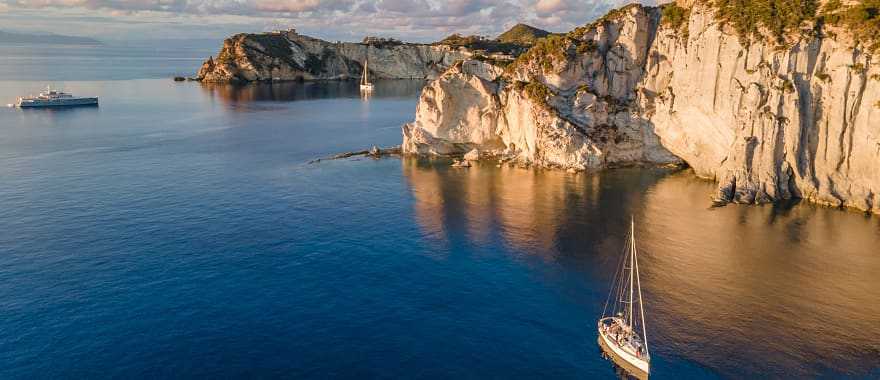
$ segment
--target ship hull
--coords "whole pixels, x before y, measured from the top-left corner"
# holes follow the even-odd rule
[[[98,106],[98,98],[85,98],[63,99],[42,100],[26,101],[21,101],[16,105],[20,108],[52,108],[71,107],[94,106]]]
[[[632,376],[640,380],[648,380],[650,370],[649,363],[640,359],[613,343],[612,339],[602,329],[600,320],[598,342],[604,354],[611,359],[611,361],[628,372]]]

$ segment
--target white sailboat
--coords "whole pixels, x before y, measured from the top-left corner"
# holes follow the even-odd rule
[[[368,67],[368,58],[365,57],[363,74],[361,78],[360,87],[360,91],[371,92],[373,89],[373,84],[369,81],[368,72],[369,72]]]
[[[635,377],[643,380],[647,379],[650,373],[650,356],[646,333],[645,320],[637,257],[637,252],[634,235],[634,221],[631,221],[631,228],[625,255],[622,259],[612,284],[602,317],[598,322],[598,342],[605,356]]]

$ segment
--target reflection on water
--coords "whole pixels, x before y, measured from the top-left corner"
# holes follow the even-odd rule
[[[362,97],[358,81],[333,81],[311,82],[283,81],[285,82],[267,82],[240,84],[203,83],[201,88],[210,95],[228,103],[263,101],[294,101],[339,98],[355,98]],[[370,96],[372,98],[411,98],[417,95],[425,84],[424,80],[379,80],[374,83],[374,89]]]
[[[711,208],[708,197],[714,184],[696,179],[688,172],[669,173],[661,170],[637,169],[582,175],[479,165],[466,170],[422,160],[406,159],[402,168],[414,194],[416,219],[424,233],[443,245],[462,239],[477,245],[497,234],[515,253],[557,262],[574,269],[596,286],[594,301],[601,308],[613,268],[618,260],[630,213],[636,217],[643,286],[647,303],[649,334],[655,354],[655,369],[676,357],[691,361],[726,376],[742,377],[758,373],[771,377],[810,377],[844,373],[860,377],[877,371],[880,363],[880,284],[875,279],[880,272],[880,221],[860,214],[807,205]]]

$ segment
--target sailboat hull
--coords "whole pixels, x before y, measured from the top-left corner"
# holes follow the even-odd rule
[[[608,357],[616,364],[628,372],[632,376],[642,380],[647,380],[650,372],[650,366],[649,362],[642,359],[624,349],[615,343],[612,338],[605,333],[602,328],[603,322],[599,320],[598,329],[598,342],[603,352]]]
[[[360,86],[360,90],[365,91],[372,91],[373,89],[373,85],[371,84],[361,84]]]

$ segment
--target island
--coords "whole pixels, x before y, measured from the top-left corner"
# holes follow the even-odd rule
[[[409,43],[390,38],[366,37],[360,42],[331,42],[299,34],[295,29],[255,34],[238,34],[226,39],[218,55],[207,59],[197,73],[196,79],[205,82],[239,82],[301,80],[345,80],[361,78],[365,60],[369,60],[370,77],[376,79],[432,79],[437,77],[455,62],[470,58],[489,60],[498,64],[510,61],[525,51],[539,38],[550,33],[525,25],[518,25],[495,39],[478,36],[463,36],[454,34],[440,41],[429,44]]]
[[[102,45],[101,42],[95,39],[84,37],[71,36],[52,34],[35,34],[19,33],[0,31],[0,43],[7,44],[47,44],[70,45]]]

